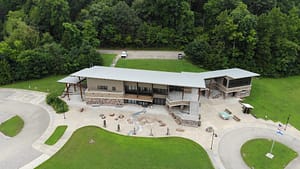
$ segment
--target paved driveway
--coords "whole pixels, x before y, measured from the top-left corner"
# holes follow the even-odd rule
[[[49,116],[47,112],[39,106],[9,99],[7,97],[13,96],[17,97],[13,91],[8,90],[8,91],[1,89],[0,92],[0,115],[7,114],[13,115],[18,114],[25,122],[24,128],[22,130],[18,135],[12,138],[7,138],[0,134],[0,169],[14,169],[19,168],[33,160],[41,155],[42,153],[32,148],[32,144],[41,136],[48,126],[49,122]]]
[[[286,134],[282,136],[276,134],[276,129],[271,130],[271,129],[264,128],[250,127],[246,127],[244,128],[236,129],[225,134],[221,139],[219,143],[219,154],[223,164],[226,169],[245,169],[249,168],[244,162],[241,156],[240,151],[241,147],[246,141],[257,138],[262,138],[273,139],[286,145],[290,147],[300,155],[300,142],[299,138]],[[299,156],[295,159],[285,168],[289,169],[293,169],[300,168],[300,158]],[[276,149],[276,143],[274,147]]]
[[[128,59],[178,59],[178,53],[184,53],[181,51],[156,51],[138,50],[127,50],[128,56],[127,60]],[[99,50],[100,53],[116,54],[119,55],[121,54],[122,50]]]

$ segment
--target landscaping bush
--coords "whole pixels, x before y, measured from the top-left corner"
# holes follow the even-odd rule
[[[59,98],[58,97],[56,93],[51,93],[47,95],[46,100],[47,104],[52,106],[53,108],[56,112],[57,113],[63,113],[68,111],[69,109],[67,104],[65,103],[67,102],[65,102]]]

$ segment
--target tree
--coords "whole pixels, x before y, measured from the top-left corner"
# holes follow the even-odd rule
[[[91,46],[95,48],[99,46],[100,45],[100,41],[97,37],[98,33],[93,24],[91,20],[85,20],[83,24],[82,37],[83,41],[85,41],[85,43],[89,43]]]
[[[67,52],[61,45],[54,42],[50,43],[47,43],[37,49],[38,52],[46,54],[48,57],[48,68],[49,74],[66,74],[71,73],[73,72],[69,72],[67,66],[66,66],[68,62],[67,61]]]
[[[49,72],[51,64],[49,61],[49,57],[47,54],[39,52],[38,50],[26,50],[17,56],[17,60],[16,60],[18,65],[16,68],[16,80],[36,79],[37,78],[45,77],[45,76],[50,74]]]
[[[81,32],[77,27],[77,26],[71,23],[63,23],[64,31],[62,37],[61,43],[63,47],[67,49],[71,49],[73,47],[80,47],[82,43],[82,39]]]
[[[32,27],[26,24],[23,20],[23,19],[26,15],[21,11],[9,11],[7,21],[5,22],[4,29],[5,41],[11,45],[12,46],[14,46],[20,50],[28,49],[32,49],[36,48],[39,44],[40,37],[39,36],[39,32]]]
[[[88,5],[89,5],[92,0],[68,0],[68,2],[70,9],[70,18],[73,22],[74,21],[78,18],[77,17],[82,9],[83,9]]]
[[[211,37],[214,41],[220,41],[224,42],[225,46],[225,51],[222,52],[228,59],[230,65],[234,67],[239,67],[252,70],[251,68],[255,67],[255,63],[253,59],[254,55],[254,50],[256,47],[257,40],[256,35],[256,27],[257,23],[256,21],[256,17],[249,12],[246,5],[241,2],[235,9],[230,12],[226,10],[220,14],[217,18],[218,23],[213,30]]]
[[[12,82],[13,79],[12,79],[10,66],[8,62],[0,55],[0,78],[1,76],[0,81],[0,85],[8,84],[8,83]]]
[[[294,36],[300,36],[296,33],[300,31],[299,22],[299,17],[294,15],[289,16],[281,12],[280,8],[273,8],[270,12],[261,15],[258,19],[258,25],[257,29],[259,41],[256,51],[255,59],[257,63],[258,67],[260,67],[263,74],[269,76],[279,76],[290,75],[296,72],[299,72],[299,40]]]
[[[277,6],[275,6],[276,4],[277,0],[243,0],[243,1],[248,7],[249,11],[252,11],[250,12],[256,15],[260,15],[269,11],[273,8]]]
[[[124,1],[121,1],[114,6],[113,6],[111,10],[112,12],[113,23],[121,34],[128,35],[133,35],[136,31],[141,22],[140,20],[135,13],[135,11],[128,6]]]
[[[29,13],[30,23],[38,27],[41,32],[46,33],[44,32],[49,32],[56,40],[60,40],[63,30],[63,23],[69,21],[69,9],[68,2],[65,0],[34,0]]]
[[[209,2],[205,3],[204,8],[205,13],[204,14],[204,22],[203,27],[204,25],[205,30],[209,30],[213,28],[216,23],[216,19],[218,15],[220,15],[221,12],[226,11],[224,10],[230,11],[236,8],[241,1],[242,0],[209,0],[207,1]]]

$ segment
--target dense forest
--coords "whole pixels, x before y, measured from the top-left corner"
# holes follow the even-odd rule
[[[215,69],[233,67],[240,67],[260,73],[266,76],[276,77],[300,74],[300,0],[294,0],[165,0],[31,0],[0,0],[0,85],[20,80],[38,78],[53,74],[66,74],[88,66],[102,64],[101,56],[95,49],[99,47],[138,48],[164,48],[183,49],[192,62],[207,69]]]

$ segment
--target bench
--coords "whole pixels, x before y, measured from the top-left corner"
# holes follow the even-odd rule
[[[235,115],[233,117],[233,118],[235,121],[240,122],[242,120]]]
[[[225,108],[225,112],[227,112],[229,114],[233,114],[229,109]]]

